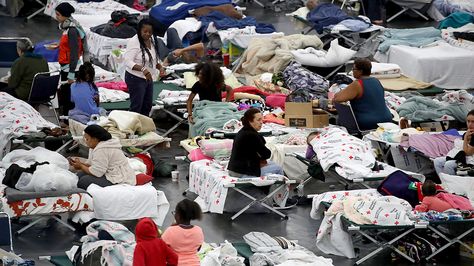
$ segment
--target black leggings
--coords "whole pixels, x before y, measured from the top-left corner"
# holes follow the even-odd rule
[[[92,176],[94,175],[89,175],[82,171],[77,174],[79,178],[77,185],[77,187],[82,189],[87,190],[88,186],[92,184],[95,184],[101,187],[105,187],[113,185],[113,183],[108,180],[107,180],[105,176],[100,177]]]

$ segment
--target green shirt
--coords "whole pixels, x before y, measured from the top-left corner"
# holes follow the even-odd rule
[[[29,52],[27,52],[15,60],[10,71],[11,73],[8,84],[8,87],[14,89],[16,93],[18,98],[22,100],[27,101],[29,96],[34,76],[38,73],[43,72],[49,72],[48,62],[40,55]]]

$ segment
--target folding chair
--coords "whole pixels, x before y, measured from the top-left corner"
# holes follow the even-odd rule
[[[358,124],[357,120],[350,104],[351,103],[335,103],[335,107],[338,113],[338,115],[337,124],[346,128],[351,135],[355,135],[362,136],[367,134],[371,131],[369,130],[361,130]]]
[[[19,56],[17,52],[17,42],[18,40],[29,39],[25,37],[0,37],[0,68],[10,68],[13,64],[13,63]]]
[[[411,11],[426,20],[429,20],[426,16],[422,14],[419,10],[428,5],[431,4],[432,0],[392,0],[390,1],[403,8],[400,11],[391,17],[387,19],[387,22],[390,22],[402,14],[408,11]]]
[[[341,5],[341,9],[344,9],[345,6],[348,5],[359,2],[361,6],[362,10],[362,14],[366,15],[365,10],[365,8],[362,0],[343,0],[342,4]],[[333,0],[330,2],[334,4],[335,0]]]
[[[0,212],[0,232],[2,232],[0,235],[0,246],[9,246],[10,252],[14,253],[12,237],[12,233],[10,217],[7,213],[3,212]]]
[[[59,124],[59,118],[55,109],[52,104],[52,100],[56,97],[57,90],[59,85],[60,77],[59,72],[44,72],[40,73],[37,73],[34,77],[32,85],[28,99],[28,103],[33,106],[44,105],[48,106],[49,108],[53,110],[58,126]]]

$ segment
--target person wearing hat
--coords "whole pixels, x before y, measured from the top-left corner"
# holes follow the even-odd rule
[[[19,56],[14,62],[10,71],[11,75],[8,80],[8,83],[0,83],[0,90],[8,93],[24,101],[28,100],[34,76],[38,73],[43,72],[49,72],[47,61],[43,57],[42,55],[34,53],[34,46],[30,39],[24,38],[26,39],[20,39],[17,43],[17,52]]]
[[[58,60],[61,66],[61,82],[62,84],[58,93],[58,100],[63,114],[67,114],[69,110],[73,108],[73,105],[70,100],[71,96],[70,88],[70,84],[75,81],[75,74],[77,67],[81,64],[80,57],[83,56],[84,61],[89,61],[88,57],[85,32],[81,25],[71,16],[75,11],[74,7],[71,4],[64,2],[56,6],[55,10],[56,12],[56,18],[59,23],[59,27],[63,32],[58,45],[59,51]]]

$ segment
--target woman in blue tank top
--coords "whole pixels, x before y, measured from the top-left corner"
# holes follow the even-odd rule
[[[354,64],[353,71],[353,76],[357,79],[349,85],[343,90],[335,94],[334,99],[335,102],[344,102],[349,101],[356,117],[359,127],[363,130],[374,129],[378,127],[376,123],[388,122],[392,121],[392,116],[385,102],[384,95],[384,88],[378,79],[370,77],[372,64],[368,59],[357,59]]]

